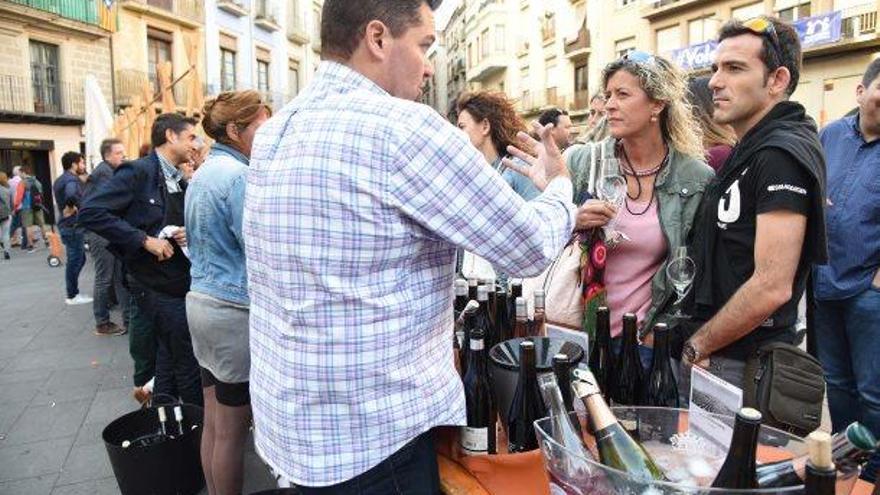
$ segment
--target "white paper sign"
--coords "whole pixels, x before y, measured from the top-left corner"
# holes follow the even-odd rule
[[[733,431],[732,423],[728,424],[711,414],[735,417],[742,406],[742,390],[705,370],[697,366],[692,366],[689,414],[689,429],[691,433],[699,435],[715,444],[724,452],[728,451]]]

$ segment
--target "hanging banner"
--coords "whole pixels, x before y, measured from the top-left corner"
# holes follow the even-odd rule
[[[842,10],[829,13],[797,20],[793,24],[798,33],[803,48],[807,48],[815,46],[838,42],[841,38],[842,14]]]
[[[706,42],[689,46],[681,49],[671,51],[671,59],[683,69],[687,71],[699,69],[711,66],[714,61],[718,46],[717,41],[711,40]]]

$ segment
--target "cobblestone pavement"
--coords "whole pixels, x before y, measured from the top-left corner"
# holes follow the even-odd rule
[[[47,251],[43,248],[28,254],[16,248],[11,261],[0,261],[0,495],[75,495],[115,494],[119,492],[101,436],[102,430],[110,421],[138,407],[132,396],[132,363],[128,353],[128,337],[98,337],[93,334],[94,324],[91,305],[67,306],[64,302],[64,267],[50,268],[46,262]],[[246,457],[247,468],[245,493],[271,488],[272,483],[265,468],[254,452],[251,441]],[[89,260],[80,278],[81,292],[92,295],[93,268]],[[113,321],[121,323],[120,315],[114,312]]]

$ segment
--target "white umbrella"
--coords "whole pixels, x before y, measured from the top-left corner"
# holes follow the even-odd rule
[[[85,77],[84,89],[85,93],[85,134],[87,163],[90,171],[103,160],[100,154],[100,144],[105,139],[111,137],[113,122],[113,118],[100,87],[95,77],[90,74]]]

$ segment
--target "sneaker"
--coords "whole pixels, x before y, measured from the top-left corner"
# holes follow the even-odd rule
[[[28,248],[27,249],[27,253],[30,254],[35,252],[36,248],[32,246]],[[24,247],[23,249],[25,249]]]
[[[123,328],[118,327],[115,323],[111,322],[101,324],[97,325],[94,331],[95,335],[100,336],[113,336],[124,335],[127,331]]]
[[[6,260],[10,260],[11,258],[10,253],[8,251],[4,251],[4,259]]]
[[[88,304],[93,302],[93,298],[91,297],[79,294],[73,298],[69,298],[65,300],[67,305],[77,305]]]
[[[140,404],[145,407],[151,399],[152,393],[143,387],[134,387],[133,392],[133,398]]]

